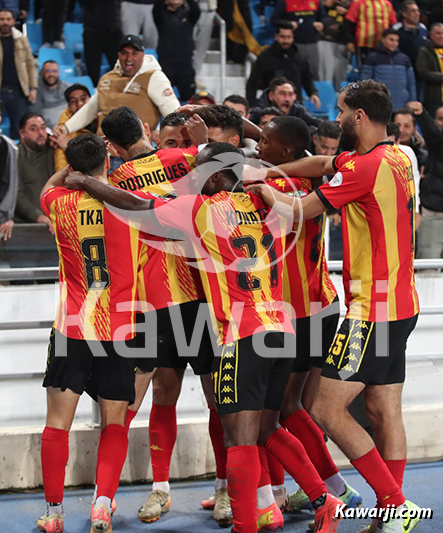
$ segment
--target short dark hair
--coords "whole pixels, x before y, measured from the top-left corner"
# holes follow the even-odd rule
[[[294,91],[296,91],[296,87],[294,83],[285,77],[277,77],[272,79],[269,85],[269,91],[271,92],[275,92],[276,88],[284,84],[289,84],[293,87]]]
[[[387,128],[387,135],[388,137],[394,135],[396,141],[399,139],[400,135],[400,129],[398,125],[391,121],[391,122],[388,123]]]
[[[28,121],[33,118],[36,117],[42,118],[45,123],[45,121],[44,117],[41,114],[33,112],[28,112],[21,117],[19,123],[19,128],[20,130],[24,129]]]
[[[400,13],[405,13],[410,5],[418,5],[416,0],[406,0],[401,4],[400,9],[399,8]]]
[[[244,132],[243,127],[243,121],[241,115],[235,110],[227,106],[219,104],[208,106],[204,106],[196,112],[204,121],[207,127],[219,127],[222,131],[231,130],[235,131],[240,138],[240,143],[243,139]]]
[[[262,109],[259,113],[259,117],[261,118],[266,115],[269,115],[282,116],[282,114],[280,110],[276,107],[274,106],[270,106]]]
[[[9,9],[5,8],[1,8],[0,10],[0,14],[2,12],[6,12],[10,13],[14,20],[15,20],[15,17],[13,12]]]
[[[236,94],[234,94],[227,96],[223,101],[223,106],[227,100],[228,101],[235,104],[240,104],[245,106],[246,112],[246,114],[249,110],[249,104],[247,100],[247,99],[240,95]]]
[[[126,150],[128,149],[142,138],[143,134],[143,129],[141,121],[135,111],[125,105],[111,110],[102,122],[102,130],[108,140],[112,142]]]
[[[224,153],[234,153],[241,156],[236,164],[237,170],[240,170],[239,175],[231,168],[228,167],[220,169],[219,172],[223,173],[227,178],[236,183],[241,179],[242,173],[242,169],[237,167],[238,162],[244,161],[244,155],[242,151],[230,143],[222,142],[208,143],[198,155],[198,164],[205,163],[212,161],[220,163],[220,160],[215,157],[218,155]]]
[[[71,166],[73,170],[92,175],[102,170],[107,157],[106,144],[102,138],[94,134],[86,133],[75,137],[68,142],[65,154],[67,161]]]
[[[167,127],[172,127],[181,126],[185,124],[189,120],[190,116],[184,113],[176,112],[172,112],[165,116],[162,120],[160,124],[160,131]]]
[[[280,138],[280,142],[285,145],[290,145],[294,150],[294,156],[296,160],[303,155],[304,151],[308,149],[311,141],[311,137],[309,129],[305,121],[297,117],[287,116],[279,116],[272,119],[270,123],[277,125],[277,131],[274,133]]]
[[[319,137],[338,139],[340,138],[340,130],[338,126],[335,122],[325,120],[320,122],[317,130],[316,135]]]
[[[393,113],[393,118],[395,121],[395,117],[398,115],[408,115],[412,117],[414,124],[416,124],[416,117],[413,111],[409,108],[405,108],[407,107],[403,108],[400,108]]]
[[[41,68],[43,69],[44,66],[51,63],[53,64],[57,64],[58,67],[58,62],[56,60],[52,60],[50,59],[48,60],[47,60],[43,63]]]
[[[279,33],[280,30],[293,30],[293,27],[291,22],[289,21],[281,21],[277,24],[276,28],[276,32],[274,33]]]
[[[389,35],[394,35],[399,36],[399,32],[396,30],[392,28],[386,28],[382,33],[382,37],[385,37]]]
[[[367,79],[347,84],[342,90],[344,94],[344,101],[347,106],[353,110],[362,109],[366,114],[371,122],[383,125],[387,125],[391,118],[393,107],[392,98],[385,84],[376,81],[372,79]]]

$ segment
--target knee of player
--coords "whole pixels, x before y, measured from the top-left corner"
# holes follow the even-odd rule
[[[334,424],[334,416],[327,407],[328,406],[317,400],[314,400],[310,410],[310,414],[312,418],[321,429],[326,433],[332,429]]]
[[[153,392],[153,403],[160,405],[174,405],[177,401],[180,394],[180,387],[172,386],[167,387],[163,382],[155,383],[155,380],[152,388]]]
[[[391,424],[392,420],[401,419],[401,413],[388,404],[379,405],[378,403],[374,402],[370,402],[366,401],[365,406],[365,412],[373,427],[381,426],[385,424]]]

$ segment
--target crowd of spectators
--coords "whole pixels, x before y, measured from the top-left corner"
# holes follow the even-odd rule
[[[388,134],[412,160],[417,192],[418,257],[428,258],[443,257],[443,135],[443,12],[414,0],[406,0],[401,4],[383,0],[228,0],[218,4],[218,12],[226,18],[228,51],[231,59],[244,61],[245,52],[254,52],[256,57],[242,94],[223,95],[222,104],[262,128],[276,116],[287,115],[302,118],[312,130],[312,154],[333,155],[340,151],[340,131],[323,113],[318,82],[330,82],[336,92],[357,73],[361,79],[372,78],[386,84],[392,95],[395,109]],[[217,7],[216,0],[81,0],[83,26],[84,68],[96,89],[94,93],[84,84],[64,81],[57,61],[50,59],[38,65],[22,27],[30,8],[28,0],[0,0],[0,79],[2,110],[10,117],[9,137],[0,135],[0,239],[9,239],[15,221],[44,223],[52,231],[50,223],[40,209],[38,192],[51,174],[67,165],[64,153],[69,140],[80,133],[101,132],[101,122],[112,108],[125,104],[135,110],[160,146],[183,146],[190,142],[177,128],[186,118],[173,112],[183,103],[214,106],[216,98],[196,82],[210,39],[217,35],[213,22]],[[43,47],[64,48],[63,29],[76,0],[38,0],[33,3],[36,18],[42,18]],[[252,31],[251,9],[257,9],[268,28],[274,28],[274,40],[265,46],[255,40]],[[330,212],[330,259],[341,259],[340,215]],[[254,155],[254,142],[240,135],[237,143],[248,155]],[[103,75],[102,53],[106,56],[111,69]],[[118,153],[112,153],[111,169],[121,163]],[[264,6],[273,5],[271,16],[264,18]],[[155,54],[144,51],[155,47]]]

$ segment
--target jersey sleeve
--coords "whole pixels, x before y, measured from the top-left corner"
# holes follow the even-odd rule
[[[276,189],[281,192],[286,193],[291,193],[302,188],[301,178],[291,177],[282,177],[278,178],[274,178],[268,179],[266,181],[269,186]]]
[[[365,165],[365,169],[361,167],[352,156],[352,154],[347,154],[342,157],[341,155],[337,157],[335,161],[339,164],[337,172],[329,182],[324,184],[318,189],[315,192],[323,203],[329,209],[337,209],[347,204],[361,199],[373,191],[375,180],[378,172],[370,167],[368,168],[367,161],[361,162]]]
[[[50,217],[51,213],[51,206],[54,201],[58,198],[68,193],[72,192],[72,191],[63,187],[52,187],[45,192],[41,198],[41,207],[46,216]]]
[[[182,196],[176,199],[156,198],[153,204],[153,211],[154,217],[159,225],[173,228],[181,231],[186,234],[193,231],[193,224],[194,214],[202,204],[204,200],[201,196],[191,195],[186,196]]]
[[[359,18],[360,4],[358,0],[354,0],[351,5],[347,13],[345,18],[350,21],[356,24]]]

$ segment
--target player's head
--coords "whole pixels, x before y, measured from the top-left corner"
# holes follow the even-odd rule
[[[244,162],[244,156],[241,150],[230,143],[224,142],[215,142],[207,145],[204,149],[199,152],[195,162],[195,177],[197,186],[201,193],[210,196],[224,190],[230,191],[235,189],[239,183],[241,184]]]
[[[272,79],[270,83],[268,97],[271,104],[279,109],[283,115],[288,115],[289,112],[297,97],[294,83],[286,78],[284,77]]]
[[[218,104],[202,108],[196,112],[204,121],[208,129],[208,139],[210,143],[217,142],[229,143],[239,147],[243,139],[243,124],[241,115],[235,110],[223,105]]]
[[[229,96],[224,99],[223,104],[224,105],[233,109],[237,111],[243,118],[248,118],[249,110],[249,104],[247,99],[240,95],[234,94]]]
[[[139,143],[144,142],[149,143],[149,126],[143,123],[135,112],[130,108],[125,106],[121,106],[110,111],[102,123],[102,130],[106,137],[111,143],[117,152],[121,155],[124,160],[129,159],[128,154],[129,150]]]
[[[313,135],[313,143],[315,147],[316,155],[331,156],[335,155],[338,150],[340,139],[340,131],[338,126],[336,123],[329,121],[322,121],[319,125],[316,134]]]
[[[342,143],[343,148],[348,150],[354,149],[363,135],[368,135],[372,130],[376,129],[385,128],[390,121],[393,109],[392,98],[385,84],[370,79],[350,83],[344,87],[339,96],[337,107],[339,112],[336,120],[340,127]]]
[[[396,144],[398,143],[400,136],[400,129],[398,125],[391,121],[387,126],[387,133],[388,139]]]
[[[259,118],[258,125],[260,128],[264,128],[274,117],[278,116],[282,116],[282,114],[279,109],[273,106],[271,106],[262,109],[259,114]]]
[[[408,108],[400,108],[395,112],[394,117],[394,121],[400,129],[400,136],[399,140],[401,144],[410,145],[413,137],[417,132],[416,118],[412,110]]]
[[[185,127],[184,126],[190,117],[186,114],[177,112],[173,112],[163,118],[160,124],[158,142],[158,146],[160,149],[181,148],[187,148],[192,146],[192,141],[189,136]]]
[[[87,133],[75,137],[69,141],[65,153],[68,164],[71,166],[72,170],[77,171],[90,176],[97,177],[106,175],[107,161],[107,153],[105,141],[100,137],[94,134]]]
[[[309,129],[306,123],[298,117],[282,116],[273,118],[263,129],[260,135],[260,139],[256,148],[258,152],[260,159],[274,165],[278,165],[287,162],[299,159],[309,147],[311,139]]]
[[[29,112],[22,116],[19,122],[20,136],[21,142],[33,150],[38,151],[44,151],[47,145],[48,135],[46,124],[43,116],[37,113]]]

